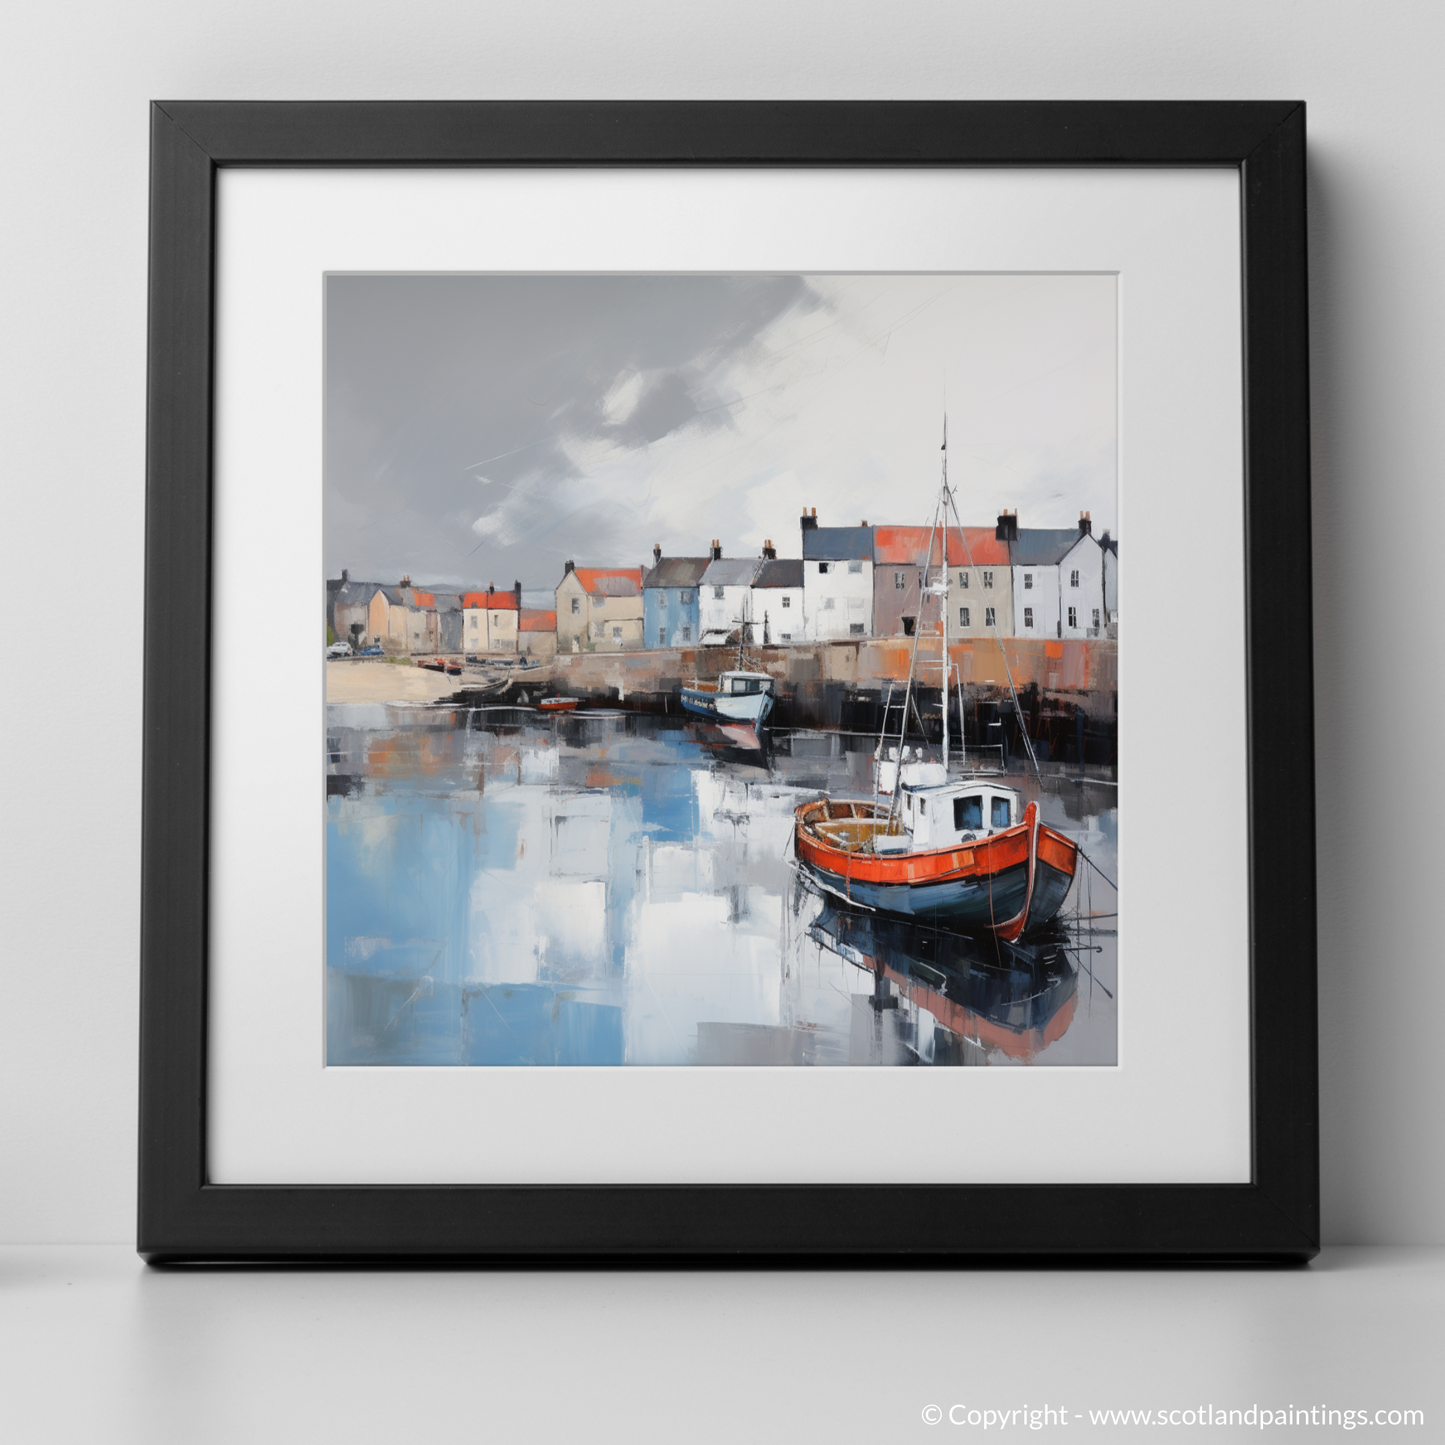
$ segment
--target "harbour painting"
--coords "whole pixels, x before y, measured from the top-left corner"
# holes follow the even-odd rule
[[[1118,1059],[1118,291],[1113,274],[336,274],[324,277],[325,1058],[328,1066],[453,1067],[1116,1066]]]

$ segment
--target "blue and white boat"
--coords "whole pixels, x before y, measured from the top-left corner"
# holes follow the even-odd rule
[[[766,673],[736,670],[722,673],[716,683],[697,682],[681,687],[681,705],[690,713],[718,723],[744,723],[761,728],[771,711],[775,700],[774,680]]]

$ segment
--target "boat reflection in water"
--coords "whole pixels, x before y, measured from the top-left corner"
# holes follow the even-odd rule
[[[894,1042],[893,1052],[911,1052],[917,1061],[939,1065],[982,1064],[998,1053],[1008,1060],[1027,1063],[1067,1032],[1079,997],[1070,936],[1059,926],[1034,934],[1025,942],[1007,942],[991,934],[970,935],[937,924],[860,910],[825,895],[821,909],[806,931],[813,942],[873,976],[872,1006],[877,1019],[880,1045],[886,1033]],[[919,1030],[902,1019],[885,1029],[884,1014],[906,1003],[933,1016],[931,1049],[923,1048]]]

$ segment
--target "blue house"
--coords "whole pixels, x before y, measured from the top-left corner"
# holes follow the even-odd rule
[[[654,547],[655,566],[643,578],[644,630],[644,646],[648,648],[687,648],[697,646],[700,637],[699,612],[699,583],[712,557],[663,558],[660,547]]]

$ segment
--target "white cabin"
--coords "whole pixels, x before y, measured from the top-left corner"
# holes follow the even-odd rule
[[[875,838],[875,851],[909,851],[940,848],[983,839],[1023,822],[1023,804],[1020,792],[990,779],[949,777],[940,763],[912,761],[903,760],[898,813],[906,835],[894,840]],[[892,759],[879,763],[879,791],[892,793],[897,760]]]

